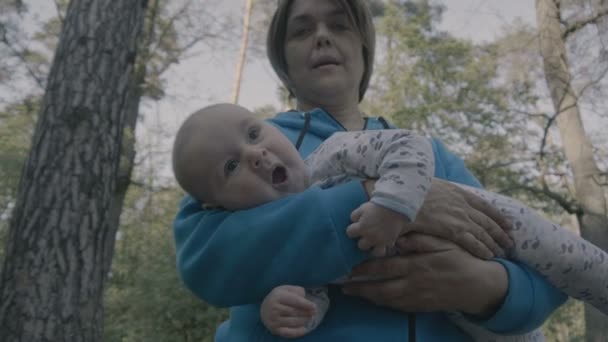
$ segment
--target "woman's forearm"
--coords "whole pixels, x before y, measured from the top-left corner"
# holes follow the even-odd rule
[[[471,299],[470,297],[471,306],[464,312],[482,319],[486,319],[494,315],[503,304],[509,288],[509,280],[507,271],[503,265],[494,261],[490,261],[478,260],[479,266],[472,270],[477,275],[472,275],[470,285]]]
[[[496,311],[489,316],[484,318],[473,316],[469,317],[473,322],[497,334],[519,334],[529,332],[539,327],[555,309],[564,303],[567,297],[536,272],[522,264],[502,259],[496,259],[507,272],[509,281],[507,291],[503,301]]]
[[[272,288],[284,284],[311,286],[324,284],[349,272],[351,268],[365,258],[365,254],[357,249],[356,242],[347,238],[345,230],[350,222],[350,213],[367,199],[360,182],[351,182],[325,190],[315,187],[301,193],[252,209],[234,212],[201,210],[199,204],[192,202],[182,207],[174,222],[178,270],[186,286],[199,297],[212,304],[219,306],[232,306],[261,301]],[[314,272],[310,272],[313,264]]]

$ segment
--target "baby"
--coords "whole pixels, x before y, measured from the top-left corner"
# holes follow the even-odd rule
[[[433,181],[434,160],[430,140],[406,130],[386,130],[336,133],[326,140],[304,162],[289,140],[273,126],[257,118],[248,110],[236,105],[221,104],[204,108],[189,117],[178,132],[173,151],[173,167],[177,181],[189,194],[209,207],[215,206],[230,210],[244,209],[260,205],[304,190],[313,184],[328,187],[353,179],[377,179],[370,200],[353,213],[353,222],[347,229],[348,237],[357,238],[360,249],[371,251],[372,256],[383,256],[392,250],[397,238],[406,232],[404,226],[384,226],[387,217],[402,216],[413,222]],[[514,223],[511,233],[515,246],[509,257],[531,266],[543,275],[555,286],[571,296],[588,302],[603,312],[608,314],[608,260],[605,252],[574,234],[548,221],[521,204],[509,198],[471,187],[460,186],[483,198],[501,211],[503,215]],[[326,292],[323,288],[307,289],[291,286],[279,286],[272,291],[263,302],[261,316],[264,323],[273,333],[288,337],[298,337],[315,328],[321,321],[329,305]],[[492,340],[511,341],[533,341],[539,338],[536,334],[500,337],[471,324],[460,317],[451,318],[478,341]],[[295,320],[302,324],[297,327],[284,324]]]

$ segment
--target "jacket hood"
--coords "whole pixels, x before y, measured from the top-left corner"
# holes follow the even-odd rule
[[[323,139],[324,140],[337,131],[345,131],[344,127],[334,118],[329,114],[319,107],[308,112],[310,116],[310,122],[306,133],[313,134]],[[305,125],[305,112],[295,111],[289,111],[277,114],[272,120],[273,123],[279,126],[296,130],[301,130]]]

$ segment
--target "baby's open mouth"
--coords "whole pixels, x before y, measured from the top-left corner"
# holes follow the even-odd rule
[[[272,174],[272,184],[274,185],[283,183],[288,180],[286,167],[278,166],[273,169]]]

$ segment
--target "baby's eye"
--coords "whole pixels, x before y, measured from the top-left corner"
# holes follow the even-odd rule
[[[236,169],[238,166],[238,161],[234,160],[228,160],[225,165],[224,168],[224,172],[226,176],[230,176]]]
[[[256,140],[259,136],[259,130],[258,128],[254,128],[249,131],[248,136],[250,140]]]

